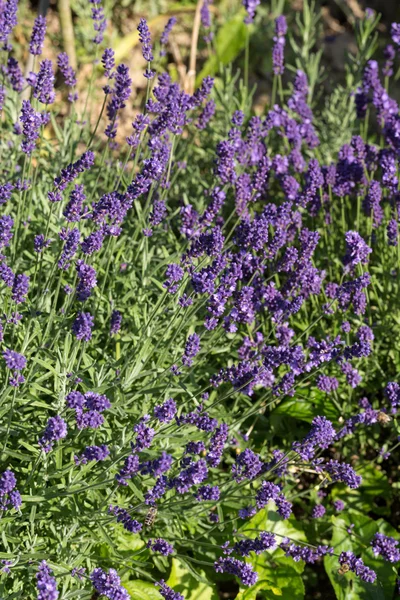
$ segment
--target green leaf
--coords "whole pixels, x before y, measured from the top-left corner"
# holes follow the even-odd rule
[[[267,594],[263,593],[263,597],[268,598],[274,598],[277,600],[280,596],[282,599],[282,590],[279,588],[274,586],[267,580],[259,580],[255,585],[250,588],[245,589],[240,591],[235,600],[256,600],[259,592],[261,591]]]
[[[255,600],[257,596],[257,589],[263,589],[263,597],[270,599],[279,597],[300,600],[304,598],[305,590],[301,575],[304,569],[304,562],[295,562],[289,558],[285,557],[282,550],[278,549],[254,558],[251,562],[254,569],[259,575],[259,582],[247,591],[240,592],[237,598],[241,600]],[[300,523],[293,518],[282,520],[276,512],[263,509],[241,527],[239,532],[251,538],[256,537],[260,531],[272,532],[280,536],[287,537],[297,541],[306,541],[306,537]],[[257,588],[261,583],[265,587]]]
[[[300,523],[292,517],[284,520],[275,512],[262,509],[239,529],[241,533],[246,533],[247,537],[254,538],[262,531],[266,531],[270,532],[299,541],[306,542],[306,537]]]
[[[218,32],[216,37],[215,44],[216,53],[211,56],[206,62],[202,70],[196,78],[196,86],[200,85],[203,78],[209,75],[217,74],[220,64],[226,65],[235,59],[245,46],[247,33],[246,26],[243,21],[244,17],[244,12],[239,10],[239,13],[225,23]]]
[[[211,586],[197,580],[193,576],[186,568],[179,559],[174,558],[172,561],[172,566],[170,576],[166,583],[177,592],[183,594],[186,600],[218,600],[218,596]],[[204,573],[200,571],[201,574],[204,578]]]
[[[324,560],[325,569],[333,586],[338,600],[384,600],[393,596],[396,579],[396,573],[392,566],[381,558],[375,557],[370,546],[370,542],[377,531],[398,538],[398,533],[386,522],[382,519],[374,521],[363,513],[350,509],[342,516],[338,517],[332,516],[333,532],[331,543],[337,556],[327,556]],[[338,574],[339,565],[337,555],[344,551],[350,551],[361,557],[365,564],[376,572],[378,578],[374,584],[366,583],[351,572],[342,575]],[[354,524],[354,534],[349,534],[347,530],[350,524]]]
[[[296,570],[294,562],[288,563],[286,557],[283,556],[283,551],[279,550],[274,553],[272,562],[267,554],[258,556],[252,561],[253,567],[259,575],[259,579],[263,581],[266,580],[270,586],[266,596],[269,599],[273,598],[277,600],[281,597],[282,599],[299,600],[303,600],[305,596],[305,589],[301,574]],[[305,567],[303,563],[302,569]]]
[[[275,415],[285,415],[308,422],[310,422],[317,416],[322,414],[332,421],[336,422],[340,415],[338,410],[326,394],[313,391],[312,396],[305,398],[289,398],[280,403],[275,409],[272,414]]]
[[[162,597],[158,591],[156,586],[152,583],[140,580],[134,580],[134,581],[123,582],[123,586],[128,592],[132,600],[162,600]]]

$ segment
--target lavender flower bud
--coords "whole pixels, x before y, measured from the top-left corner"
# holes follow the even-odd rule
[[[42,52],[44,39],[46,32],[46,18],[40,14],[35,20],[32,32],[30,43],[29,50],[32,55],[40,55]]]
[[[117,600],[130,600],[130,594],[120,584],[120,579],[117,573],[114,569],[109,569],[108,574],[100,568],[95,568],[91,574],[90,579],[96,591],[99,595],[103,595],[110,599]]]
[[[162,47],[165,47],[168,43],[170,33],[173,27],[176,23],[177,21],[176,17],[171,17],[168,21],[161,35],[160,40],[160,44],[162,48],[161,47],[160,54],[161,56],[165,56],[165,49]]]
[[[55,600],[59,597],[59,593],[57,589],[57,585],[56,580],[52,575],[52,571],[47,565],[46,561],[44,559],[40,564],[38,570],[36,574],[37,584],[37,589],[38,593],[37,598],[39,600]]]
[[[242,0],[242,3],[245,8],[247,12],[247,15],[244,21],[247,24],[253,23],[255,15],[257,6],[260,4],[260,0]]]
[[[40,67],[36,79],[33,91],[33,96],[39,100],[43,104],[49,104],[53,103],[55,98],[54,85],[54,81],[55,77],[53,72],[52,61],[45,59],[40,63]]]
[[[92,334],[92,328],[94,324],[94,320],[91,314],[83,312],[79,312],[72,326],[72,331],[78,340],[82,340],[87,342],[91,340]]]
[[[13,29],[17,24],[17,20],[18,0],[7,0],[3,6],[2,4],[2,10],[0,13],[0,44],[2,44],[2,49],[7,52],[11,51],[12,47],[9,43],[9,37]]]
[[[150,32],[148,27],[147,22],[144,18],[141,18],[137,29],[139,33],[139,40],[142,46],[142,53],[144,58],[148,63],[154,60],[152,52],[152,48]]]
[[[101,44],[103,40],[103,35],[106,28],[107,24],[103,8],[101,5],[101,0],[89,0],[90,3],[94,5],[92,8],[92,17],[94,28],[97,33],[93,39],[93,42],[97,45]]]
[[[45,453],[47,453],[52,450],[54,443],[59,440],[66,437],[67,433],[67,425],[65,421],[58,415],[54,417],[50,417],[47,423],[45,430],[43,434],[39,440],[39,445]]]

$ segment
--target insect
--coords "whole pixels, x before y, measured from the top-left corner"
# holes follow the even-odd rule
[[[150,528],[154,525],[157,515],[158,511],[157,507],[153,506],[152,508],[151,506],[146,516],[144,521],[145,527]]]
[[[386,424],[390,422],[391,421],[391,417],[385,413],[381,411],[378,414],[378,422],[382,424]]]
[[[339,575],[343,575],[349,571],[350,569],[350,567],[348,563],[343,563],[339,569],[338,568],[338,573]]]

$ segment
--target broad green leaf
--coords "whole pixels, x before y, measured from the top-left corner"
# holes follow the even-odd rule
[[[289,564],[281,560],[286,558],[281,550],[274,554],[272,561],[267,554],[257,556],[252,562],[254,570],[259,574],[259,579],[267,581],[270,587],[265,596],[269,599],[273,598],[276,600],[282,599],[299,600],[303,600],[305,596],[305,589],[301,574],[295,568],[296,564],[292,560]],[[278,589],[281,594],[276,594]],[[304,568],[304,564],[302,564],[302,569]]]
[[[304,569],[304,562],[295,562],[291,559],[286,557],[281,549],[265,553],[252,559],[251,563],[259,575],[259,582],[265,582],[262,595],[268,599],[280,597],[295,600],[303,600],[305,591],[301,575]],[[280,539],[286,536],[293,540],[306,542],[306,537],[300,523],[292,518],[284,520],[275,512],[263,509],[240,528],[240,533],[252,538],[256,537],[262,531],[275,533]],[[247,592],[243,591],[242,594],[247,593],[251,595],[237,596],[241,600],[252,600],[257,597],[251,594],[253,587]],[[269,588],[265,587],[268,583]]]
[[[241,533],[246,533],[247,537],[254,538],[262,531],[272,532],[281,536],[286,536],[294,540],[302,541],[306,541],[306,537],[300,523],[295,519],[291,517],[291,518],[284,520],[275,512],[271,510],[262,509],[239,529]]]
[[[136,534],[127,535],[124,531],[120,531],[118,537],[118,544],[117,548],[120,550],[130,550],[131,552],[135,552],[141,549],[145,546],[145,542]]]
[[[392,597],[396,580],[396,573],[392,566],[381,558],[375,557],[370,546],[371,541],[375,533],[379,532],[399,538],[396,531],[386,522],[382,519],[375,521],[363,513],[350,509],[342,516],[338,517],[332,516],[333,534],[331,542],[336,556],[327,556],[324,560],[325,568],[333,586],[338,600],[384,600]],[[344,551],[350,551],[361,557],[365,564],[376,572],[378,578],[374,584],[366,583],[351,572],[342,575],[338,574],[339,564],[337,555]],[[347,530],[351,524],[354,524],[354,534],[349,534]]]
[[[218,600],[218,596],[211,585],[196,580],[193,576],[182,563],[179,559],[174,558],[172,561],[172,566],[170,575],[167,584],[177,592],[182,593],[186,600]],[[204,574],[202,571],[201,573],[204,578]]]
[[[312,397],[306,399],[300,398],[289,398],[280,403],[275,409],[272,414],[286,415],[303,421],[310,422],[317,416],[322,414],[335,423],[340,415],[338,410],[326,394],[320,393],[313,393]]]
[[[262,590],[263,594],[262,595],[267,598],[274,598],[278,600],[280,596],[282,599],[282,590],[277,587],[272,585],[270,581],[266,580],[259,580],[255,585],[250,588],[246,589],[240,591],[235,600],[256,600],[258,595]]]
[[[246,34],[247,36],[246,26],[243,21],[245,12],[240,10],[236,16],[226,22],[218,31],[215,41],[215,45],[216,53],[211,56],[206,62],[202,70],[196,78],[196,85],[199,86],[203,78],[209,75],[217,74],[220,64],[226,65],[235,59],[244,48],[246,43]]]
[[[145,581],[139,580],[135,580],[131,581],[125,582],[124,581],[123,586],[128,592],[132,600],[162,600],[162,597],[154,584]]]

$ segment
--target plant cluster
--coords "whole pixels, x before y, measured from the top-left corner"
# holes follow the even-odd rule
[[[1,314],[0,466],[1,556],[0,597],[46,600],[103,597],[113,600],[141,598],[189,599],[200,590],[211,599],[226,585],[238,599],[305,597],[310,565],[323,564],[338,598],[393,597],[400,555],[398,535],[389,520],[394,491],[391,460],[398,443],[397,411],[400,405],[399,356],[396,344],[400,328],[399,162],[400,150],[400,108],[389,92],[400,43],[400,25],[393,23],[382,69],[371,53],[379,17],[370,11],[357,25],[358,55],[350,63],[340,116],[314,102],[316,56],[308,42],[304,68],[288,75],[284,54],[289,32],[285,16],[276,17],[272,50],[273,98],[262,116],[252,114],[252,93],[229,69],[205,78],[192,95],[181,89],[164,68],[170,35],[177,21],[171,17],[157,45],[152,39],[146,20],[141,19],[137,29],[146,65],[147,95],[127,137],[118,133],[123,110],[131,102],[132,82],[127,65],[116,63],[113,49],[104,47],[106,20],[100,0],[91,0],[94,62],[82,113],[77,110],[77,78],[66,53],[59,54],[56,65],[41,56],[47,19],[35,19],[29,49],[34,58],[33,69],[26,77],[13,54],[13,30],[17,23],[17,0],[7,0],[0,5],[1,80],[0,250]],[[206,43],[213,48],[209,0],[200,10]],[[248,43],[259,1],[243,1]],[[335,151],[329,137],[345,121],[347,140]],[[90,105],[94,86],[103,87],[103,106]],[[309,34],[313,23],[307,7],[299,30]],[[55,89],[56,66],[64,81]]]

